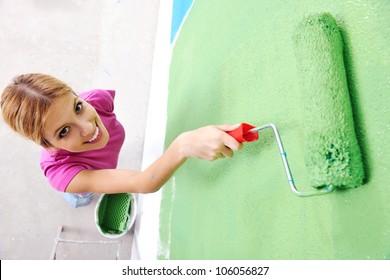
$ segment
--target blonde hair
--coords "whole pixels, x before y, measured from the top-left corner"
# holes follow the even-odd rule
[[[50,146],[49,142],[44,139],[44,131],[45,117],[50,107],[57,98],[73,93],[72,89],[68,85],[50,75],[35,73],[16,76],[12,81],[3,91],[0,104],[4,120],[14,131],[46,148]]]

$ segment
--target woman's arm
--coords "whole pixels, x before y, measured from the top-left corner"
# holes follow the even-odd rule
[[[94,170],[84,170],[78,173],[69,184],[66,191],[73,193],[87,192],[106,193],[151,193],[159,190],[164,184],[185,161],[189,157],[197,158],[211,161],[223,157],[232,157],[234,154],[233,150],[240,150],[241,144],[225,132],[232,130],[238,126],[226,125],[221,126],[208,126],[184,133],[175,139],[162,156],[146,169],[141,172],[128,169],[124,170],[118,169]]]

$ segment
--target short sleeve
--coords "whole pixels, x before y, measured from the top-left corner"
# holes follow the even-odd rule
[[[60,160],[53,161],[51,160],[45,159],[45,152],[43,152],[41,157],[41,161],[40,165],[43,172],[51,186],[61,192],[65,192],[67,187],[72,180],[80,171],[85,170],[91,169],[92,168],[83,163],[79,163],[75,162],[71,157],[66,157]]]

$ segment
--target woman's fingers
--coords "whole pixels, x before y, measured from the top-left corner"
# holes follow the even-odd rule
[[[240,150],[242,148],[242,144],[235,139],[226,132],[233,130],[238,127],[236,125],[216,125],[212,126],[208,126],[184,133],[181,138],[182,148],[181,149],[186,157],[191,157],[203,159],[211,161],[221,158],[230,158],[234,156],[234,151]]]

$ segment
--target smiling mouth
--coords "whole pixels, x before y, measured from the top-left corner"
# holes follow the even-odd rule
[[[100,132],[99,128],[96,126],[96,129],[94,135],[87,141],[85,142],[88,143],[92,143],[97,140],[98,137]]]

